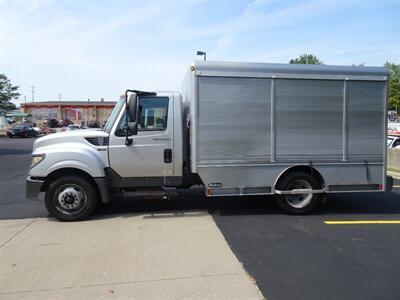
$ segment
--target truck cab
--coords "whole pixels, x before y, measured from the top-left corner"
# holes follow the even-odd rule
[[[128,126],[134,126],[135,130],[128,130],[128,137],[126,134],[126,116],[125,101],[121,100],[121,109],[115,109],[115,116],[110,116],[110,122],[106,124],[104,131],[109,134],[109,142],[108,149],[109,165],[119,176],[124,178],[125,183],[134,178],[136,185],[141,179],[147,182],[152,181],[162,183],[171,183],[171,177],[182,177],[182,135],[181,106],[182,100],[180,94],[176,93],[158,93],[154,95],[149,95],[139,96],[137,100],[137,108],[138,106],[137,119],[134,123],[128,120]]]
[[[92,129],[58,133],[43,137],[36,140],[33,147],[33,160],[27,180],[27,198],[37,199],[40,192],[46,192],[45,197],[46,206],[50,213],[63,221],[85,219],[94,209],[98,198],[105,203],[111,200],[114,190],[127,191],[134,189],[137,193],[138,188],[157,188],[158,195],[162,195],[161,187],[176,187],[182,184],[183,161],[182,114],[182,96],[178,93],[172,92],[149,93],[137,91],[129,91],[120,98],[103,129],[99,130]]]

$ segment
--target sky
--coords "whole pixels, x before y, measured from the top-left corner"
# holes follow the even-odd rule
[[[15,103],[32,101],[31,86],[35,87],[35,101],[58,101],[60,96],[62,100],[117,100],[122,92],[127,89],[179,91],[186,71],[191,62],[202,58],[196,55],[197,50],[206,51],[208,60],[284,63],[304,53],[314,54],[326,64],[339,65],[362,64],[381,67],[386,61],[400,63],[400,0],[364,1],[259,1],[225,1],[221,0],[199,1],[103,1],[97,0],[73,1],[16,1],[0,0],[0,73],[4,73],[14,85],[18,85],[21,96]]]

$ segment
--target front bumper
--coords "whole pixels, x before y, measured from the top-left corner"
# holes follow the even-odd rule
[[[44,182],[43,180],[39,180],[35,178],[28,176],[26,179],[26,198],[30,200],[38,200],[38,197],[41,189]]]

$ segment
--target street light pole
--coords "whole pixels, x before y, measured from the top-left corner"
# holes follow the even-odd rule
[[[204,61],[206,61],[206,52],[202,51],[197,51],[196,55],[203,56]]]

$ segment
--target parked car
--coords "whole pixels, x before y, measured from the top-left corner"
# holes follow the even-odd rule
[[[400,136],[390,135],[388,135],[387,138],[387,148],[400,148]]]
[[[36,127],[32,127],[35,131],[37,136],[42,135],[44,134],[42,130],[40,129],[42,128]]]
[[[60,126],[58,126],[59,122],[59,121],[55,119],[48,119],[44,121],[44,125],[50,128],[56,128]]]
[[[41,132],[42,130],[43,134],[47,134],[56,133],[56,130],[52,128],[50,128],[44,125],[44,126],[41,127]]]
[[[387,132],[388,136],[399,136],[400,134],[400,122],[389,122],[387,126]]]
[[[80,125],[72,124],[70,125],[69,125],[65,127],[62,128],[62,131],[71,131],[76,130],[85,129],[87,128]]]
[[[31,127],[27,125],[22,125],[18,124],[7,130],[7,134],[10,138],[18,136],[19,137],[35,137],[38,135],[33,127]]]
[[[73,125],[73,122],[70,120],[66,118],[67,119],[61,120],[58,122],[58,127],[62,127],[60,128],[65,127],[71,125]]]
[[[19,122],[17,123],[20,125],[25,125],[29,127],[35,127],[36,125],[36,124],[29,120],[25,120],[27,121]]]
[[[89,122],[88,125],[89,128],[98,128],[100,127],[98,122],[94,120],[93,120]]]

